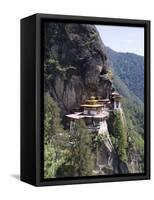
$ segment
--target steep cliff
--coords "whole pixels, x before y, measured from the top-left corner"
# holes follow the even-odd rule
[[[104,45],[94,25],[78,24],[73,24],[54,23],[46,22],[44,26],[44,45],[45,43],[44,50],[45,48],[44,57],[45,81],[45,89],[48,90],[55,101],[58,102],[59,107],[60,107],[63,115],[69,112],[73,109],[78,109],[80,104],[91,95],[100,96],[104,98],[108,98],[110,92],[111,84],[109,80],[101,80],[99,75],[107,73],[107,59]]]

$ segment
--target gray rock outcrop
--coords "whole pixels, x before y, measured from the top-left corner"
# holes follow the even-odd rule
[[[54,23],[46,22],[44,28],[45,33],[44,38],[44,50],[45,48],[44,59],[45,71],[47,78],[45,82],[45,88],[49,91],[51,95],[58,104],[61,109],[63,115],[69,112],[73,109],[79,109],[81,102],[84,102],[90,95],[101,96],[104,98],[108,98],[110,92],[111,84],[109,80],[101,80],[100,74],[105,74],[107,71],[108,64],[104,45],[94,25],[80,24],[73,24]],[[49,73],[53,73],[53,77],[47,77]]]

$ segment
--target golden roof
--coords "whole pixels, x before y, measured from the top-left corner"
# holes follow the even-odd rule
[[[97,99],[96,98],[95,96],[92,96],[88,99],[93,100]]]
[[[93,103],[91,104],[98,102],[98,100],[86,100],[87,103]]]
[[[99,99],[98,101],[98,98],[97,100],[95,96],[91,96],[88,100],[85,101],[86,103],[79,106],[86,107],[96,108],[99,107],[103,107],[103,104],[100,102],[105,102],[110,100],[106,99]]]
[[[91,96],[88,100],[86,100],[87,103],[93,105],[97,103],[98,101],[95,96]]]

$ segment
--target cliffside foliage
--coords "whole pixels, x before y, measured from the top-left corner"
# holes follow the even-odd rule
[[[69,141],[69,137],[68,133],[64,130],[61,124],[60,114],[59,113],[59,109],[57,105],[48,94],[45,94],[44,103],[44,109],[45,113],[44,120],[44,177],[47,178],[54,178],[56,175],[58,168],[63,164],[67,162],[70,156],[70,154],[69,150],[66,145]]]
[[[114,77],[113,73],[111,69],[109,69],[106,75],[106,78],[111,81],[112,81]]]
[[[44,123],[44,178],[50,178],[68,176],[84,176],[91,175],[94,168],[93,155],[92,150],[92,140],[91,136],[85,126],[85,122],[81,120],[77,123],[73,133],[69,133],[65,131],[61,124],[60,113],[57,105],[49,95],[45,93],[44,106],[45,110]]]
[[[127,125],[128,143],[128,150],[127,154],[128,156],[127,163],[129,167],[129,171],[132,172],[136,173],[140,172],[144,172],[144,104],[133,92],[129,90],[128,86],[122,81],[120,77],[115,70],[113,64],[112,65],[112,70],[114,74],[113,85],[120,93],[122,96],[122,107],[124,111],[125,116]],[[117,143],[116,142],[116,139],[112,136],[111,137],[113,144]],[[112,135],[112,131],[110,127],[110,131]],[[131,167],[131,166],[137,166],[132,168]],[[142,91],[143,89],[143,84],[142,86]]]
[[[44,74],[45,82],[52,81],[53,81],[56,75],[60,75],[64,78],[66,78],[69,74],[70,73],[73,71],[77,70],[76,69],[74,66],[68,65],[60,64],[58,60],[54,59],[51,55],[50,58],[48,58],[44,65]]]
[[[98,147],[97,146],[99,147],[101,144],[104,138],[105,137],[101,134],[97,134],[97,133],[98,132],[94,133],[93,139],[93,143],[94,147]]]
[[[127,161],[127,149],[128,145],[127,140],[127,129],[126,125],[124,121],[125,120],[122,116],[122,111],[116,110],[117,111],[113,111],[114,119],[114,138],[112,135],[112,140],[115,147],[115,149],[116,149],[120,159],[123,161]]]
[[[74,168],[74,174],[77,176],[85,176],[92,175],[92,171],[94,168],[94,155],[92,152],[92,136],[90,132],[87,129],[83,120],[78,120],[76,124],[75,130],[73,134],[72,136],[71,134],[71,141],[73,142],[72,151],[72,164]]]
[[[44,121],[45,141],[46,143],[50,142],[51,138],[52,140],[54,136],[57,136],[57,134],[62,133],[64,132],[63,128],[61,124],[60,111],[57,105],[50,96],[49,94],[45,94],[44,99]]]
[[[138,169],[135,169],[135,172],[138,172],[143,173],[144,171],[144,140],[143,135],[138,132],[138,130],[134,125],[133,119],[131,114],[132,113],[128,111],[125,115],[127,120],[128,130],[128,164],[132,163],[132,161],[135,162],[137,161],[138,163]]]
[[[136,102],[136,101],[129,98],[123,98],[122,102],[123,104],[123,108],[126,115],[127,120],[129,121],[129,119],[128,119],[129,117],[132,123],[133,129],[136,129],[134,130],[143,137],[144,137],[144,105],[142,103],[140,104]]]

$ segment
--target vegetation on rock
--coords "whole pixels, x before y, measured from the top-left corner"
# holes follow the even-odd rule
[[[45,116],[44,117],[44,177],[47,178],[54,178],[56,175],[58,168],[63,164],[67,162],[70,156],[70,153],[68,147],[67,149],[67,144],[69,141],[69,137],[68,133],[64,130],[61,124],[61,121],[58,106],[56,104],[48,94],[45,94],[44,103]]]
[[[143,67],[144,65],[143,61],[143,57],[132,54],[118,53],[108,48],[107,49],[107,53],[110,59],[110,63],[112,70],[114,74],[113,85],[119,92],[122,96],[122,105],[126,120],[127,124],[128,132],[128,160],[127,162],[129,166],[129,171],[138,173],[139,172],[144,172],[144,101],[143,90],[144,86],[143,77],[144,71]],[[132,163],[136,163],[134,169],[131,169]],[[132,58],[129,67],[128,65],[130,58]],[[115,139],[113,136],[112,140],[115,144]],[[130,81],[131,85],[127,83]]]
[[[124,116],[121,115],[123,114],[121,110],[115,110],[117,111],[113,111],[114,119],[114,135],[115,139],[114,144],[116,150],[117,150],[119,157],[121,160],[126,162],[127,160],[127,146],[128,148],[127,139],[127,129],[126,125],[124,121]],[[112,139],[113,141],[113,138]]]
[[[74,168],[74,174],[77,176],[85,176],[92,175],[92,171],[94,168],[94,155],[92,151],[92,137],[91,133],[87,130],[85,124],[83,120],[79,120],[76,124],[75,130],[73,134],[72,136],[71,134],[71,142],[73,143],[72,150],[72,164]]]
[[[86,176],[91,175],[94,167],[92,148],[92,141],[91,134],[87,130],[85,126],[84,121],[80,120],[76,125],[74,133],[68,134],[63,128],[61,124],[60,116],[58,106],[47,93],[44,100],[45,115],[44,126],[44,178],[50,178],[68,176]]]

